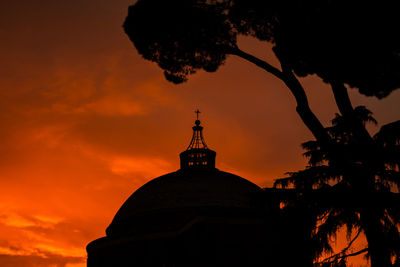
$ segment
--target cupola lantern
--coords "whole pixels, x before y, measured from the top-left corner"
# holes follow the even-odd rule
[[[195,111],[197,117],[195,122],[195,126],[192,127],[193,131],[193,135],[190,143],[186,150],[180,154],[180,165],[181,169],[197,169],[201,168],[208,169],[215,169],[215,162],[216,152],[208,148],[204,140],[202,132],[203,128],[204,127],[200,126],[201,123],[199,119],[200,110]]]

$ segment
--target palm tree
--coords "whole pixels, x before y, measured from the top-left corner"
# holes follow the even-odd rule
[[[371,266],[376,267],[383,267],[382,262],[385,266],[400,266],[400,198],[398,193],[400,189],[400,121],[384,125],[373,139],[376,153],[374,163],[365,160],[366,149],[355,136],[351,122],[343,116],[337,114],[332,121],[332,126],[326,129],[333,141],[336,152],[335,156],[340,155],[347,160],[338,161],[316,141],[303,142],[302,147],[307,151],[303,154],[308,158],[308,166],[303,170],[288,173],[288,177],[276,180],[274,187],[286,188],[291,186],[295,188],[301,201],[287,201],[287,206],[307,206],[311,212],[313,220],[313,226],[310,234],[315,266],[346,266],[346,258],[366,252],[367,256],[374,255],[374,262],[371,256]],[[348,244],[343,250],[321,261],[317,261],[323,254],[333,252],[330,241],[344,225],[347,230]],[[362,106],[354,108],[354,117],[365,126],[366,123],[377,123],[370,111]],[[367,239],[368,247],[356,252],[351,252],[352,243],[363,233]]]

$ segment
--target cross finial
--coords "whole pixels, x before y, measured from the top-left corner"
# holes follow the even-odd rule
[[[197,117],[197,121],[199,118],[199,114],[201,113],[198,108],[195,112]]]

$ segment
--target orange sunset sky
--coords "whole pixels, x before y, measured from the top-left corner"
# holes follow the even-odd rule
[[[240,175],[261,186],[271,186],[275,178],[283,177],[285,172],[297,170],[305,165],[300,144],[312,137],[295,112],[295,103],[288,89],[277,79],[239,58],[229,57],[225,65],[215,73],[196,73],[187,83],[176,85],[166,82],[158,66],[141,58],[131,44],[121,27],[132,0],[40,0],[0,1],[0,266],[85,266],[87,243],[102,236],[117,210],[131,193],[150,179],[179,168],[179,153],[185,149],[190,140],[195,117],[194,110],[199,107],[206,141],[209,147],[217,152],[217,168]],[[337,111],[329,88],[316,77],[301,79],[310,97],[311,107],[326,126]],[[365,97],[351,89],[351,96],[354,105],[365,105],[373,111],[380,125],[400,119],[400,89],[382,101]],[[241,38],[239,46],[276,64],[269,48],[253,40]],[[379,128],[372,125],[369,130],[373,133]]]

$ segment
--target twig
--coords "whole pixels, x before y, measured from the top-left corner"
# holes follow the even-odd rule
[[[317,265],[324,264],[328,263],[329,264],[334,262],[340,259],[343,259],[349,257],[356,256],[363,253],[368,251],[368,247],[366,248],[365,248],[356,252],[340,256],[337,255],[339,254],[334,255],[338,257],[331,261],[325,261],[330,258],[332,257],[330,257],[321,262],[316,263]]]
[[[361,233],[361,229],[360,227],[357,233],[354,237],[342,251],[325,259],[317,264],[328,263],[332,263],[340,259],[343,259],[348,257],[357,255],[362,253],[368,250],[368,248],[366,248],[357,252],[349,254],[345,254],[346,252],[352,245],[359,236]],[[334,260],[331,260],[332,259]]]

